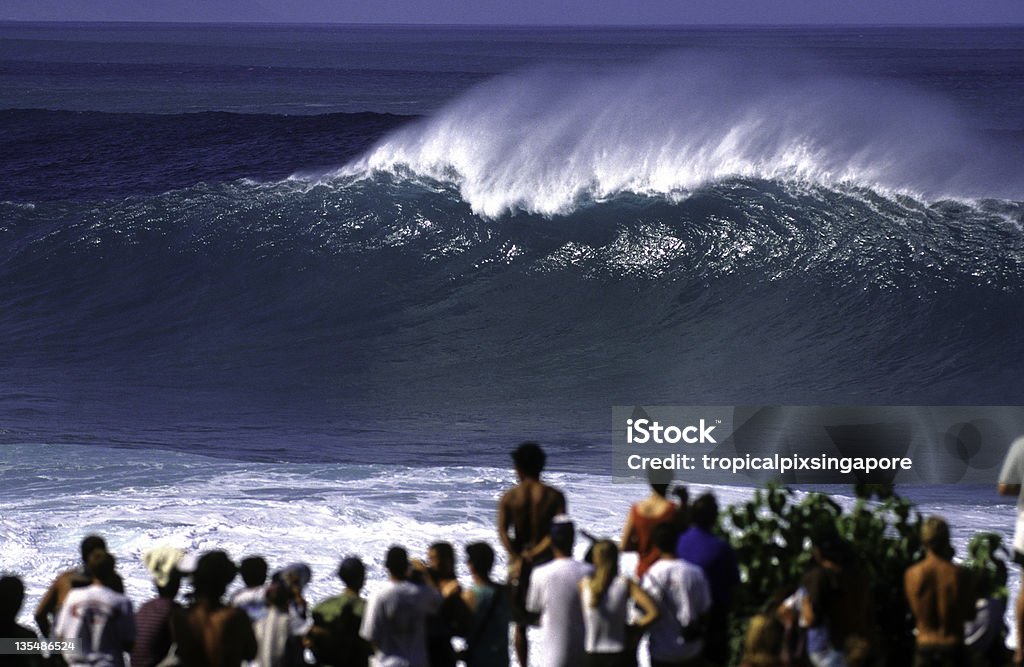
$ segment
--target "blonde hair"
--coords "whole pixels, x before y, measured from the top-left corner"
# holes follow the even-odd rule
[[[743,664],[759,667],[773,667],[781,664],[780,659],[784,633],[780,622],[773,616],[766,614],[759,614],[751,617],[743,642]]]
[[[923,523],[921,530],[921,540],[924,546],[941,555],[952,554],[952,549],[950,543],[950,534],[949,527],[945,520],[938,516],[933,516],[928,517]]]
[[[619,572],[618,563],[618,548],[611,540],[602,540],[595,543],[592,552],[594,571],[589,583],[589,587],[591,595],[590,606],[596,608]]]

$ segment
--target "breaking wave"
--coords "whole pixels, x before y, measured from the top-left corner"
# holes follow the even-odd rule
[[[734,178],[801,181],[832,187],[855,186],[931,199],[955,197],[1021,198],[1024,189],[1010,150],[972,131],[944,99],[882,81],[844,77],[780,59],[777,53],[755,61],[719,54],[687,52],[643,65],[602,70],[548,68],[502,77],[475,88],[437,114],[390,133],[365,154],[328,176],[342,179],[382,173],[454,184],[475,213],[492,218],[516,210],[552,216],[569,213],[582,202],[602,201],[624,193],[681,198],[703,186]]]

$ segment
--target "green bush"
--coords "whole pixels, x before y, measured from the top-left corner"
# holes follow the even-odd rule
[[[875,640],[887,665],[908,665],[912,662],[914,622],[904,595],[903,579],[906,569],[925,555],[920,540],[921,515],[912,503],[894,493],[891,487],[876,485],[857,485],[854,505],[848,512],[825,493],[799,494],[783,486],[770,485],[756,491],[749,502],[729,507],[724,513],[721,529],[736,551],[741,571],[741,583],[734,608],[732,641],[734,662],[738,662],[743,631],[749,618],[756,613],[771,612],[784,595],[794,590],[812,563],[811,536],[822,524],[831,523],[850,545],[872,584],[874,618],[877,625]],[[987,533],[973,536],[964,565],[975,572],[984,595],[1005,599],[1007,570],[999,535]]]

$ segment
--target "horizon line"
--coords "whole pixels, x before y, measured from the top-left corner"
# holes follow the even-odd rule
[[[880,28],[1024,28],[1024,21],[1017,23],[983,22],[979,23],[826,23],[822,22],[788,23],[641,23],[634,24],[586,23],[416,23],[390,22],[313,21],[263,20],[258,19],[205,21],[183,20],[179,21],[140,19],[76,19],[72,20],[0,18],[0,25],[14,24],[23,25],[63,25],[114,26],[118,25],[189,26],[214,26],[233,27],[256,26],[383,28],[517,29],[663,29],[667,30],[685,28],[813,28],[875,29]]]

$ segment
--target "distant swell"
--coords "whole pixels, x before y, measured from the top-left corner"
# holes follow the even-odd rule
[[[479,86],[432,117],[389,134],[364,155],[333,174],[342,179],[380,173],[452,183],[476,213],[492,218],[515,210],[551,215],[568,213],[582,202],[604,200],[621,193],[678,197],[725,179],[746,178],[799,181],[829,186],[853,186],[911,194],[930,200],[948,197],[1024,199],[1024,180],[1013,156],[1020,151],[971,132],[945,100],[881,81],[861,80],[812,71],[774,56],[770,65],[718,54],[686,53],[619,70],[543,69],[500,78]]]
[[[136,195],[151,195],[204,183],[219,183],[245,178],[262,181],[276,181],[302,170],[322,170],[343,160],[358,156],[387,131],[409,121],[408,117],[372,113],[293,116],[215,112],[173,114],[117,113],[0,109],[0,174],[0,201],[32,202],[62,200],[92,201]]]

